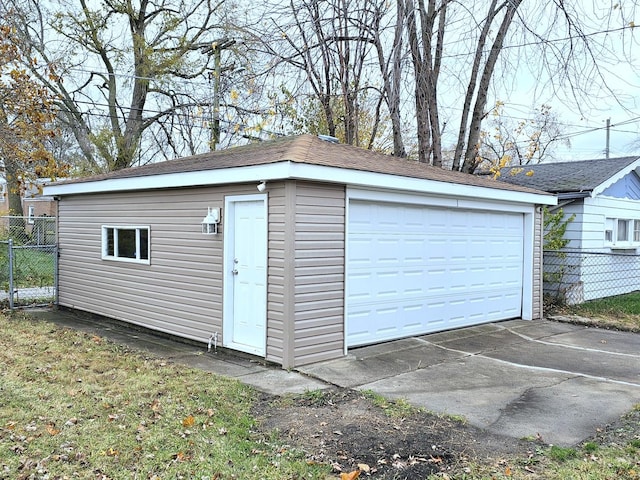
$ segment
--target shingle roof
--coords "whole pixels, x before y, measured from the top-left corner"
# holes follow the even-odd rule
[[[519,167],[509,167],[501,169],[500,181],[514,185],[519,185],[553,193],[567,193],[590,192],[609,178],[640,159],[639,155],[607,159],[600,159],[531,165]],[[534,171],[530,176],[526,173],[530,171]]]
[[[301,135],[282,138],[265,142],[236,147],[173,160],[165,161],[89,177],[68,180],[59,184],[79,183],[189,172],[206,171],[271,164],[287,161],[361,171],[402,176],[457,184],[492,188],[502,190],[542,194],[542,192],[526,187],[499,182],[491,179],[444,169],[352,146],[324,141],[314,135]]]

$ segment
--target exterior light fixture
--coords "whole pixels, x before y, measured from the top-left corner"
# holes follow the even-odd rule
[[[261,193],[265,191],[266,187],[266,182],[264,181],[262,181],[258,184],[257,189]]]
[[[202,233],[209,235],[218,233],[218,225],[220,222],[220,209],[208,207],[208,213],[204,218],[201,223],[202,227]]]

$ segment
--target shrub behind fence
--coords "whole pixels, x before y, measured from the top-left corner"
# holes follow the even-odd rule
[[[56,217],[20,217],[12,216],[10,217],[0,217],[0,302],[12,308],[18,305],[40,304],[56,302],[57,288],[57,262]]]
[[[571,304],[576,304],[591,300],[628,293],[640,290],[640,256],[635,251],[603,252],[576,250],[550,251],[545,250],[544,255],[544,291],[545,295],[555,300]]]

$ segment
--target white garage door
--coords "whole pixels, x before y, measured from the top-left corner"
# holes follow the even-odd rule
[[[521,316],[522,305],[523,249],[523,215],[519,213],[477,211],[351,200],[349,210],[346,319],[348,347]]]

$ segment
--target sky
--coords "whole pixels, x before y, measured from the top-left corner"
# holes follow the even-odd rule
[[[549,104],[557,115],[571,144],[570,148],[558,147],[555,155],[560,160],[604,158],[607,147],[607,123],[609,119],[609,157],[627,156],[640,153],[640,78],[630,63],[638,62],[636,38],[640,32],[635,27],[635,23],[640,24],[640,17],[634,23],[636,2],[627,2],[622,9],[613,3],[590,0],[576,0],[574,4],[582,4],[587,30],[595,34],[589,40],[603,47],[596,56],[601,65],[601,80],[587,86],[591,91],[580,104],[571,103],[567,89],[561,92],[540,90],[535,78],[527,77],[527,73],[520,74],[517,87],[506,103],[525,115],[533,99],[539,104],[544,103]],[[592,66],[585,61],[587,71],[592,71]]]

